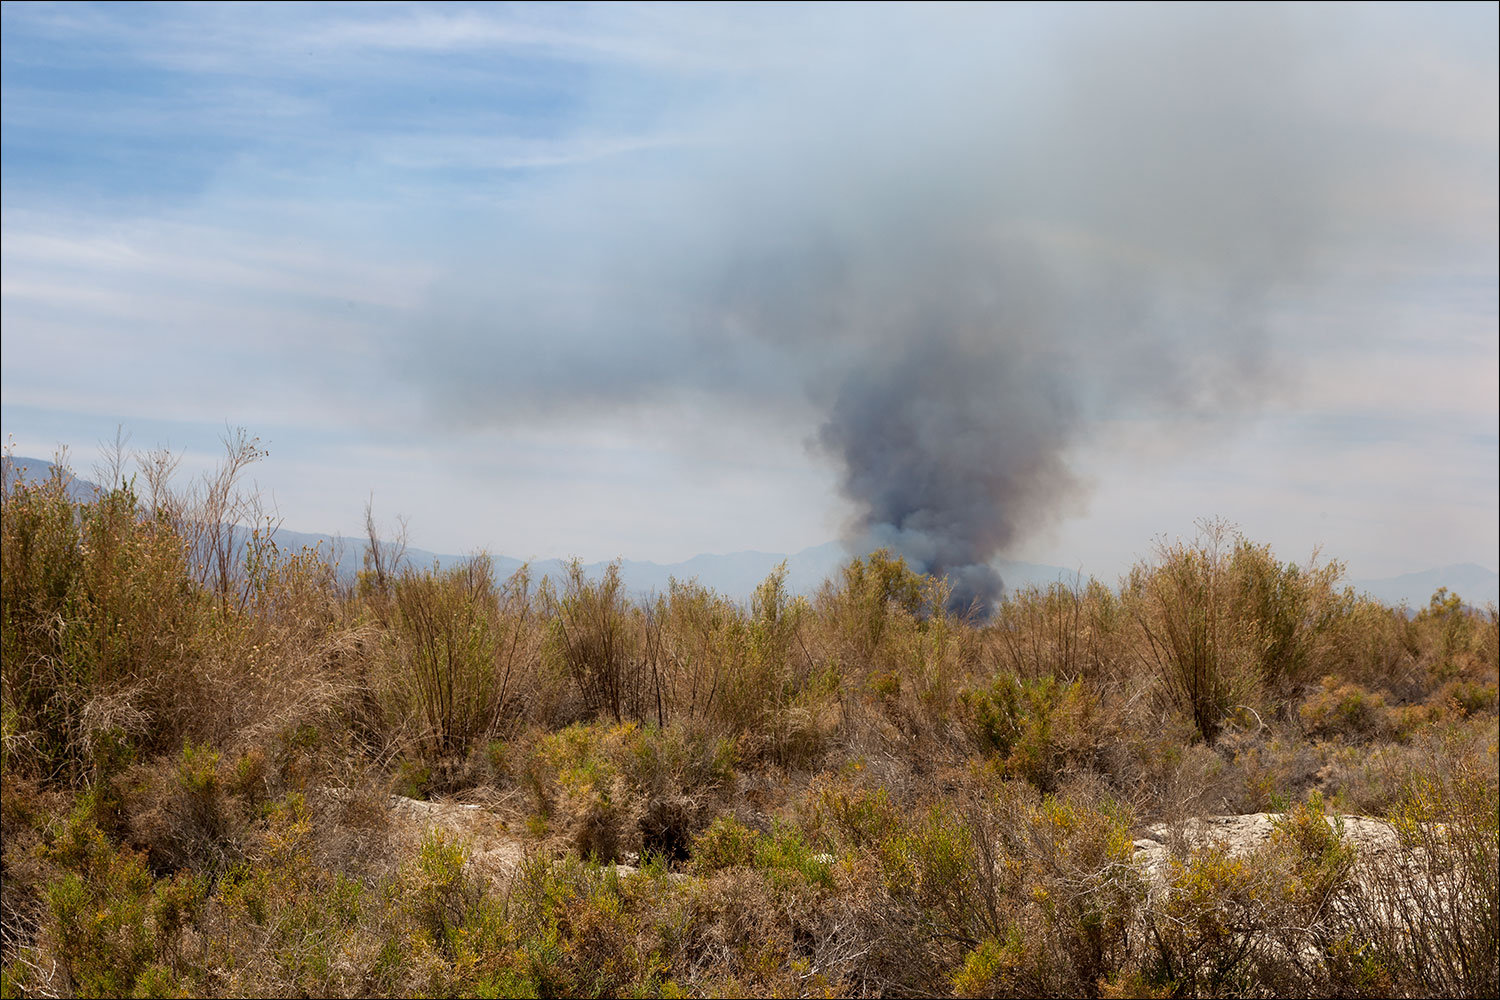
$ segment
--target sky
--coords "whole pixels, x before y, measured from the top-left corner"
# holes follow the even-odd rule
[[[384,524],[406,517],[412,544],[434,551],[677,561],[701,553],[885,544],[984,593],[996,558],[1061,565],[1110,579],[1205,518],[1224,518],[1284,559],[1337,558],[1359,579],[1470,561],[1494,570],[1500,545],[1497,6],[885,5],[6,4],[0,14],[0,236],[0,429],[16,454],[48,458],[60,444],[85,472],[120,430],[134,449],[171,448],[189,476],[213,465],[227,429],[246,427],[269,451],[253,475],[288,529],[359,535],[367,501]]]

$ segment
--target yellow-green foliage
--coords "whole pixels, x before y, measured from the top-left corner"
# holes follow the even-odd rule
[[[1365,971],[1374,970],[1398,993],[1472,997],[1495,995],[1500,982],[1500,804],[1500,780],[1496,770],[1497,736],[1490,722],[1477,755],[1464,748],[1462,729],[1429,739],[1437,764],[1410,772],[1389,816],[1398,838],[1398,849],[1364,874],[1350,914],[1348,938]]]
[[[968,710],[969,729],[980,751],[995,755],[1001,774],[1026,780],[1044,791],[1051,791],[1068,772],[1081,770],[1089,764],[1106,723],[1096,696],[1079,681],[1060,683],[1052,676],[1023,680],[1011,675],[1000,675],[987,690],[964,692],[960,699]]]
[[[1441,587],[1431,598],[1427,607],[1421,609],[1408,625],[1408,646],[1419,652],[1419,662],[1433,678],[1442,681],[1458,678],[1481,679],[1493,668],[1500,642],[1500,617],[1492,610],[1487,614],[1480,614],[1466,608],[1460,595],[1449,592]]]
[[[398,876],[401,908],[411,919],[417,931],[425,935],[429,944],[452,954],[455,950],[465,922],[481,897],[480,887],[465,869],[470,854],[462,842],[440,830],[433,830],[422,839],[416,855],[405,864]]]
[[[533,811],[552,829],[568,838],[583,856],[611,862],[627,852],[658,852],[684,857],[694,835],[707,823],[707,806],[732,783],[735,761],[733,746],[699,728],[679,724],[662,728],[625,723],[617,726],[578,724],[540,738],[526,764],[524,781],[531,794]]]
[[[716,819],[694,839],[691,851],[693,871],[705,874],[729,868],[752,864],[754,857],[754,848],[757,838],[756,833],[731,817],[721,816]]]
[[[1128,810],[1108,799],[1039,797],[1023,786],[1008,784],[999,788],[985,809],[991,816],[981,842],[994,844],[980,865],[990,932],[1006,935],[1019,928],[1026,943],[1014,972],[1024,977],[1012,990],[1093,994],[1101,978],[1125,964],[1135,943],[1130,939],[1144,890],[1140,874],[1129,862],[1133,851]]]
[[[1382,693],[1369,691],[1358,684],[1343,681],[1332,674],[1324,678],[1320,687],[1302,703],[1298,711],[1303,724],[1310,734],[1321,736],[1340,734],[1358,740],[1365,740],[1387,734],[1386,702]]]
[[[891,623],[901,615],[922,617],[942,614],[947,595],[940,583],[911,570],[904,560],[885,550],[880,550],[863,559],[854,559],[844,569],[838,586],[830,580],[819,594],[818,608],[829,620],[839,643],[838,654],[853,671],[865,671],[880,666],[881,647]]]

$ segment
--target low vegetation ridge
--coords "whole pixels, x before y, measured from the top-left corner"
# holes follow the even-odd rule
[[[985,622],[946,613],[947,588],[883,552],[848,562],[811,597],[794,596],[777,570],[743,603],[688,582],[646,601],[629,597],[616,569],[536,581],[524,566],[502,582],[484,556],[447,568],[412,567],[373,537],[357,577],[343,580],[317,551],[288,552],[259,530],[241,547],[223,526],[262,523],[238,480],[258,451],[241,437],[220,472],[176,490],[169,455],[147,455],[140,477],[89,497],[69,496],[63,476],[7,483],[0,512],[0,867],[0,994],[7,996],[308,996],[425,995],[1496,996],[1500,942],[1500,775],[1497,770],[1500,616],[1441,590],[1411,616],[1342,587],[1339,563],[1291,565],[1222,523],[1205,522],[1194,541],[1161,545],[1115,588],[1092,581],[1014,591]]]
[[[828,577],[836,575],[854,554],[836,541],[788,554],[751,551],[722,554],[701,554],[683,562],[668,564],[620,559],[620,577],[629,594],[638,599],[668,591],[672,579],[697,581],[722,596],[747,601],[759,583],[782,563],[786,564],[785,586],[794,594],[813,596]],[[1450,565],[1386,578],[1355,579],[1348,582],[1356,591],[1394,607],[1405,604],[1413,613],[1426,604],[1431,594],[1441,587],[1460,594],[1470,605],[1482,609],[1490,603],[1500,603],[1500,575],[1475,563]],[[342,580],[354,581],[363,565],[364,540],[323,533],[293,531],[282,526],[273,538],[280,549],[318,548]],[[1003,559],[994,564],[1008,589],[1045,588],[1056,582],[1075,585],[1085,578],[1079,569]],[[41,481],[51,475],[53,463],[39,459],[6,456],[7,474]],[[406,546],[405,559],[415,565],[449,568],[463,563],[469,557]],[[568,560],[551,558],[527,562],[534,582],[547,577],[560,584],[568,578]],[[83,477],[66,477],[69,495],[84,502],[92,498],[98,487]],[[523,560],[496,554],[492,562],[498,577],[505,579],[521,567]],[[607,561],[584,565],[585,574],[596,577],[606,572]],[[238,536],[241,546],[248,541],[250,531],[242,526]]]

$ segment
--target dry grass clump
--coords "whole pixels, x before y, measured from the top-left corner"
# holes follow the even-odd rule
[[[1499,618],[1442,591],[1412,616],[1338,589],[1338,563],[1284,564],[1219,522],[1190,542],[1165,543],[1115,589],[1093,581],[1015,593],[984,623],[950,613],[947,588],[884,552],[853,561],[811,600],[789,594],[783,567],[743,606],[688,581],[646,601],[625,593],[616,569],[593,581],[576,564],[563,581],[497,580],[483,555],[450,570],[411,567],[372,530],[365,571],[343,582],[321,551],[283,552],[255,494],[237,487],[261,449],[243,434],[229,438],[222,469],[178,491],[170,455],[149,454],[132,480],[117,460],[99,497],[73,504],[63,478],[6,484],[0,509],[0,875],[0,995],[96,995],[1495,995]],[[1249,810],[1281,813],[1276,835],[1252,851],[1181,836],[1160,866],[1145,868],[1134,847],[1142,825]],[[485,803],[481,828],[504,840],[504,866],[445,827],[406,832],[393,825],[390,794],[470,796]],[[1340,812],[1388,817],[1398,835],[1387,849],[1360,851],[1339,834]]]

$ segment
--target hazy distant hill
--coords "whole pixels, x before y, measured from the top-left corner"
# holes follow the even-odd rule
[[[1394,606],[1404,604],[1415,610],[1425,607],[1436,590],[1444,586],[1452,593],[1456,593],[1469,605],[1481,608],[1490,603],[1500,604],[1500,575],[1473,563],[1464,563],[1382,579],[1349,581],[1356,591],[1367,593],[1384,603]]]
[[[796,594],[811,594],[851,557],[839,542],[830,542],[791,555],[751,551],[719,555],[703,554],[679,563],[663,564],[647,561],[621,560],[621,577],[627,590],[636,595],[667,592],[670,579],[694,580],[732,599],[746,599],[780,562],[787,561],[789,588]],[[1425,607],[1436,588],[1446,587],[1477,608],[1500,601],[1500,576],[1478,565],[1465,563],[1388,578],[1347,581],[1356,589],[1392,606]],[[352,579],[362,566],[365,540],[281,529],[274,538],[283,551],[297,551],[304,547],[318,547],[335,565],[340,576]],[[1018,561],[996,562],[1008,592],[1061,581],[1072,585],[1087,577],[1077,570]],[[52,462],[19,456],[5,459],[8,483],[20,469],[28,480],[37,481],[51,475]],[[453,566],[467,557],[409,547],[405,559],[415,567]],[[559,559],[533,560],[530,565],[535,581],[547,576],[558,582],[566,577],[566,561]],[[77,501],[91,500],[97,488],[93,482],[76,476],[69,480],[69,495]],[[521,560],[501,555],[493,557],[497,576],[503,580],[521,566]],[[583,566],[590,579],[600,577],[607,563],[597,562]]]
[[[4,482],[8,485],[20,479],[33,483],[47,480],[52,474],[53,462],[21,456],[13,457],[3,455],[0,459],[4,465]],[[66,489],[70,498],[77,503],[92,500],[98,488],[92,481],[70,474],[66,480]]]

